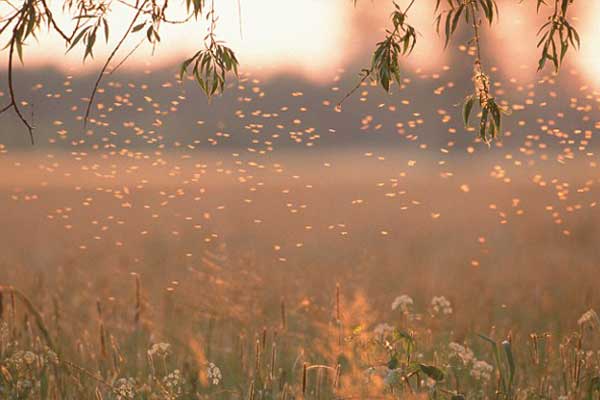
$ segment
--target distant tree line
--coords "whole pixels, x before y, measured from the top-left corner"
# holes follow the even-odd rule
[[[117,69],[145,42],[155,47],[161,40],[161,26],[186,23],[192,21],[205,22],[206,30],[202,47],[180,64],[180,79],[191,75],[208,98],[223,92],[228,74],[237,76],[239,63],[234,51],[216,36],[218,17],[215,11],[215,0],[181,0],[175,3],[185,3],[185,16],[172,19],[174,0],[64,0],[59,11],[69,16],[72,23],[67,27],[61,26],[55,17],[49,0],[0,0],[0,39],[6,42],[2,50],[8,53],[7,69],[8,103],[0,107],[0,114],[12,110],[24,125],[34,143],[34,125],[25,115],[14,89],[14,64],[17,58],[23,64],[26,44],[43,33],[55,34],[63,38],[68,52],[78,47],[83,49],[83,59],[93,58],[97,43],[103,40],[108,42],[111,30],[111,5],[118,4],[130,10],[130,19],[126,29],[102,65],[90,95],[83,120],[84,129],[88,123],[97,92],[104,75]],[[446,48],[458,28],[463,24],[473,32],[468,44],[474,48],[472,79],[474,83],[473,92],[464,99],[462,115],[467,127],[473,110],[477,105],[479,121],[478,129],[480,138],[487,144],[501,132],[502,115],[509,113],[509,109],[498,105],[491,90],[491,83],[482,61],[480,29],[483,23],[492,26],[500,13],[495,0],[436,0],[435,17],[438,34],[444,38]],[[417,44],[417,29],[408,23],[409,13],[417,1],[413,0],[403,10],[396,2],[390,17],[391,25],[385,31],[385,38],[376,44],[369,67],[361,69],[359,83],[342,98],[338,107],[367,80],[373,80],[388,93],[393,82],[399,83],[401,78],[401,58],[410,54]],[[557,73],[569,49],[580,47],[580,36],[567,17],[574,0],[536,0],[536,11],[547,13],[547,21],[539,28],[537,48],[540,52],[538,70],[543,70],[548,63]],[[116,60],[117,54],[129,36],[140,36],[138,45],[122,59]],[[177,14],[181,15],[181,7],[177,7]]]

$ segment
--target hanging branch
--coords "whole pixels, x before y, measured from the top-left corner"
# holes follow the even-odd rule
[[[498,15],[498,8],[495,0],[448,0],[449,8],[440,11],[441,0],[437,0],[436,7],[436,25],[438,34],[440,33],[442,20],[444,20],[445,48],[449,45],[452,35],[456,32],[462,15],[466,24],[472,28],[473,36],[469,43],[475,47],[475,58],[473,64],[473,71],[474,93],[465,98],[463,106],[463,120],[465,127],[469,127],[469,119],[476,101],[480,108],[479,136],[484,143],[488,144],[501,133],[501,115],[509,112],[499,107],[491,93],[490,77],[485,73],[482,62],[480,30],[481,20],[479,13],[482,12],[485,19],[490,27]]]
[[[23,54],[22,49],[26,38],[35,34],[35,31],[41,23],[35,0],[31,0],[24,3],[21,9],[10,17],[2,28],[2,32],[9,27],[16,20],[8,47],[9,49],[7,78],[10,101],[8,105],[0,109],[0,114],[12,109],[23,124],[27,128],[31,143],[34,145],[33,126],[24,116],[17,100],[14,88],[14,78],[13,74],[14,58],[15,48],[22,64],[23,62]]]
[[[540,38],[536,46],[543,49],[538,64],[538,71],[542,71],[548,59],[552,62],[555,72],[558,72],[569,47],[573,47],[579,51],[580,45],[580,37],[576,29],[571,25],[567,19],[567,15],[568,7],[573,4],[573,0],[554,0],[554,13],[548,17],[548,21],[540,28],[537,35]],[[538,0],[537,5],[537,9],[539,13],[541,5],[545,5],[544,0]]]
[[[214,6],[214,0],[211,0],[211,8],[207,14],[206,18],[209,22],[208,32],[204,39],[204,48],[182,63],[180,69],[180,80],[183,80],[185,75],[188,74],[188,69],[193,63],[193,68],[191,74],[209,99],[216,94],[222,93],[224,89],[226,74],[232,72],[237,76],[239,63],[233,51],[216,38],[216,27],[217,19]]]
[[[98,90],[101,81],[110,63],[129,35],[134,27],[144,7],[145,7],[149,0],[144,0],[144,1],[134,16],[127,29],[105,62],[96,80],[89,100],[87,104],[86,112],[84,118],[84,130],[87,126],[92,106],[94,103],[95,96]],[[91,51],[91,47],[86,48],[86,55],[88,54],[88,48],[91,55]],[[108,40],[108,28],[106,28],[105,35]]]
[[[84,45],[83,59],[93,58],[97,40],[101,35],[108,43],[110,27],[111,0],[64,0],[62,8],[63,12],[69,14],[74,24],[73,31],[62,28],[56,20],[47,0],[21,0],[18,7],[13,3],[9,3],[10,8],[5,15],[0,15],[0,36],[7,32],[13,31],[5,48],[8,49],[8,75],[7,80],[10,103],[0,109],[0,114],[13,110],[27,129],[33,143],[33,124],[25,118],[17,100],[13,83],[14,54],[23,62],[23,50],[29,38],[36,37],[43,27],[47,28],[49,33],[56,33],[65,43],[69,52],[73,50],[80,44]],[[169,0],[137,0],[133,1],[116,0],[121,4],[133,11],[132,19],[127,29],[103,64],[91,92],[83,119],[84,129],[87,126],[99,87],[111,64],[129,36],[141,31],[145,32],[146,40],[155,47],[160,41],[160,29],[162,24],[182,24],[198,18],[204,14],[205,0],[185,0],[187,15],[181,19],[172,19],[167,16],[170,5]],[[237,75],[238,61],[233,51],[216,39],[215,34],[217,18],[213,0],[211,9],[207,16],[209,23],[209,34],[205,40],[205,48],[200,53],[210,53],[211,67],[198,75],[204,75],[204,83],[201,87],[209,97],[224,90],[226,74],[231,71]],[[115,72],[141,45],[140,41],[110,72]],[[138,22],[144,16],[148,17],[146,21]]]
[[[390,89],[390,84],[394,81],[399,85],[401,80],[399,60],[400,56],[407,56],[412,52],[416,44],[416,30],[410,25],[406,23],[407,13],[416,1],[412,0],[403,12],[397,3],[393,3],[395,8],[390,17],[393,24],[393,30],[386,30],[386,36],[384,40],[376,44],[376,49],[372,56],[370,68],[363,68],[360,74],[361,79],[353,89],[351,90],[338,102],[337,107],[341,107],[342,103],[354,93],[368,79],[375,81],[388,93]]]
[[[32,146],[35,142],[33,133],[34,127],[24,116],[17,101],[13,84],[13,62],[14,56],[15,40],[11,40],[9,51],[8,70],[8,84],[10,99],[10,103],[2,109],[0,110],[0,114],[5,112],[12,108],[15,112],[18,117],[25,126],[27,128],[30,139]]]
[[[479,28],[481,23],[478,14],[478,9],[476,1],[471,1],[468,5],[466,17],[469,21],[469,12],[472,24],[473,34],[472,44],[475,46],[475,59],[473,65],[473,79],[475,92],[466,98],[463,107],[463,119],[466,127],[469,123],[469,117],[476,99],[481,110],[481,114],[479,126],[479,135],[482,141],[488,144],[501,133],[501,113],[508,113],[499,107],[490,93],[490,81],[488,76],[484,71],[481,59],[481,49]],[[493,13],[485,14],[490,24],[493,19]],[[494,10],[491,6],[485,10]]]

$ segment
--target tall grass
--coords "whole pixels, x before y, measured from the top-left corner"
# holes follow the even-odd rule
[[[53,328],[49,320],[56,305],[37,304],[17,288],[4,286],[0,292],[0,394],[7,399],[334,399],[374,398],[521,399],[539,398],[597,399],[600,389],[599,318],[592,309],[574,320],[575,331],[562,337],[549,333],[500,332],[493,327],[487,332],[469,332],[458,340],[454,304],[444,297],[437,297],[429,304],[420,304],[406,294],[395,299],[385,322],[374,319],[371,305],[358,293],[343,293],[339,283],[331,289],[330,321],[319,319],[323,314],[286,309],[284,299],[279,302],[279,316],[249,323],[228,318],[203,324],[187,324],[184,320],[193,316],[176,311],[181,305],[175,300],[170,311],[177,315],[165,327],[140,311],[144,302],[141,287],[143,275],[133,275],[131,303],[124,298],[115,300],[112,318],[107,318],[104,307],[97,301],[95,315],[80,315],[87,320],[82,331],[68,331],[58,328],[56,314]],[[114,318],[121,313],[126,314],[128,308],[132,312],[133,320]],[[68,297],[59,300],[59,309],[68,308]]]

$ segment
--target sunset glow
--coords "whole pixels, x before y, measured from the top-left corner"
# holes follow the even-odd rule
[[[376,42],[381,40],[392,6],[388,3],[358,2],[357,7],[349,7],[346,0],[321,1],[317,0],[294,1],[290,0],[255,0],[251,2],[217,2],[218,36],[235,50],[244,70],[255,72],[263,76],[283,73],[301,76],[311,81],[318,82],[330,79],[339,69],[357,61],[368,63],[368,53]],[[505,75],[531,79],[536,75],[537,53],[530,50],[536,43],[536,27],[545,17],[544,10],[538,15],[527,4],[505,2],[502,7],[496,29],[482,30],[483,40],[494,44],[490,56]],[[68,71],[97,69],[130,22],[131,11],[118,3],[112,4],[113,29],[109,43],[97,47],[94,60],[82,64],[82,48],[78,47],[64,56],[55,57],[56,53],[66,51],[64,42],[56,35],[45,36],[25,48],[25,59],[33,66],[54,66]],[[164,66],[179,62],[201,48],[206,29],[206,21],[202,19],[181,25],[166,25],[161,28],[163,42],[154,49],[144,43],[129,60],[124,68],[134,69]],[[435,31],[433,17],[434,1],[418,3],[410,12],[409,19],[420,35],[414,53],[402,61],[412,69],[434,70],[458,57],[443,49],[443,42]],[[594,40],[600,33],[595,17],[600,15],[600,5],[587,4],[574,9],[581,17],[574,16],[574,22],[579,26],[583,44],[578,58],[569,64],[576,65],[594,82],[599,82],[600,51]],[[129,39],[117,59],[124,57],[144,37],[143,32]],[[64,25],[69,26],[68,18],[60,16]],[[400,7],[406,7],[409,1],[399,1]],[[171,19],[177,19],[178,15],[171,15]],[[456,47],[462,43],[451,43]],[[183,4],[180,9],[183,16]]]
[[[321,75],[335,71],[352,53],[347,50],[353,47],[350,28],[353,9],[341,0],[328,1],[308,0],[300,2],[288,0],[253,0],[252,3],[241,1],[239,9],[236,2],[222,2],[217,5],[219,38],[225,41],[234,49],[244,67],[251,70],[266,67],[266,73],[283,69],[317,79]],[[113,4],[112,17],[115,21],[109,44],[98,46],[94,61],[82,65],[81,46],[58,59],[53,55],[66,49],[64,42],[56,35],[45,36],[25,50],[27,60],[36,66],[49,65],[68,69],[77,68],[97,68],[99,64],[109,53],[111,48],[129,24],[132,16],[131,10],[121,5]],[[154,66],[165,65],[189,56],[202,47],[207,24],[204,18],[181,25],[164,25],[161,29],[162,43],[153,50],[145,43],[130,59],[128,65],[132,68],[150,63]],[[143,31],[128,40],[121,57],[128,53],[145,35]],[[61,16],[65,26],[69,26],[68,19]],[[171,15],[171,19],[177,19],[178,15]]]
[[[296,1],[288,0],[256,0],[251,3],[243,0],[238,4],[234,2],[217,3],[218,25],[218,36],[234,49],[244,69],[258,72],[263,75],[285,72],[302,76],[310,80],[317,81],[330,78],[339,69],[361,56],[380,40],[384,32],[382,27],[388,23],[391,9],[387,4],[383,7],[373,3],[360,3],[355,7],[349,7],[346,0],[321,1],[317,0]],[[48,65],[68,70],[97,68],[130,22],[131,10],[117,3],[112,6],[112,18],[116,21],[108,44],[101,43],[95,52],[95,59],[82,64],[82,48],[78,47],[60,58],[55,58],[56,52],[65,51],[65,43],[56,35],[45,36],[25,49],[26,59],[34,66]],[[162,43],[153,49],[147,44],[142,45],[128,61],[126,68],[137,68],[151,65],[157,67],[180,61],[200,48],[206,31],[206,23],[204,19],[181,25],[164,25],[161,29]],[[419,43],[414,52],[406,61],[412,68],[437,68],[446,57],[432,22],[433,1],[414,9],[411,13],[412,22],[419,32]],[[136,37],[128,39],[120,57],[128,53],[144,37],[141,31]],[[69,26],[68,18],[60,16],[65,26]]]

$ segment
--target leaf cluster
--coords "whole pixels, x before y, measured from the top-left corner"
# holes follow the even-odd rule
[[[233,73],[236,77],[238,73],[239,62],[233,50],[225,45],[222,41],[217,40],[215,33],[217,19],[214,9],[214,0],[212,6],[206,17],[209,22],[209,29],[204,39],[205,47],[183,62],[180,68],[180,79],[182,80],[188,72],[189,67],[193,65],[191,74],[209,99],[216,94],[221,94],[224,90],[227,73]]]
[[[416,30],[410,25],[406,23],[406,13],[402,11],[398,5],[394,2],[395,10],[391,13],[391,18],[393,25],[393,29],[386,30],[386,38],[376,44],[376,48],[372,56],[371,65],[369,72],[373,79],[377,81],[382,88],[388,92],[392,81],[400,82],[400,71],[399,58],[411,53],[416,45],[417,37]]]
[[[482,141],[489,144],[491,141],[501,134],[501,114],[508,115],[508,111],[502,108],[496,103],[495,99],[491,97],[482,102],[478,100],[477,95],[473,94],[466,97],[463,104],[463,120],[465,127],[469,128],[469,119],[474,107],[475,103],[479,104],[480,109],[479,136]]]
[[[186,1],[186,5],[187,11],[192,13],[196,18],[202,14],[204,10],[205,6],[205,0],[184,0]]]
[[[228,47],[219,42],[213,42],[210,46],[197,52],[193,56],[182,63],[180,70],[180,80],[188,73],[189,67],[193,65],[191,74],[208,97],[218,94],[223,92],[225,83],[226,73],[233,72],[237,77],[239,63],[233,51]]]
[[[445,37],[445,47],[447,47],[453,35],[459,26],[459,22],[462,16],[467,24],[477,23],[476,19],[480,9],[488,23],[491,25],[498,14],[498,7],[495,0],[469,0],[465,1],[459,0],[447,0],[448,8],[441,8],[441,0],[436,0],[435,14],[437,14],[435,18],[436,31],[441,36],[442,20],[444,28],[443,32]]]
[[[572,4],[573,0],[555,0],[554,8],[554,12],[541,27],[537,34],[539,40],[536,47],[543,49],[538,64],[538,71],[542,70],[548,60],[551,61],[555,71],[557,73],[569,48],[572,47],[576,49],[580,49],[580,37],[577,31],[567,19],[568,6]],[[539,10],[542,4],[545,4],[544,0],[538,0],[537,9]]]
[[[104,2],[94,3],[80,2],[78,6],[79,12],[74,18],[77,22],[74,32],[75,36],[70,42],[68,49],[69,52],[81,42],[84,46],[84,53],[83,57],[84,61],[88,58],[94,58],[93,50],[98,36],[98,31],[102,29],[106,43],[108,42],[110,29],[107,17],[109,10],[109,4]]]

